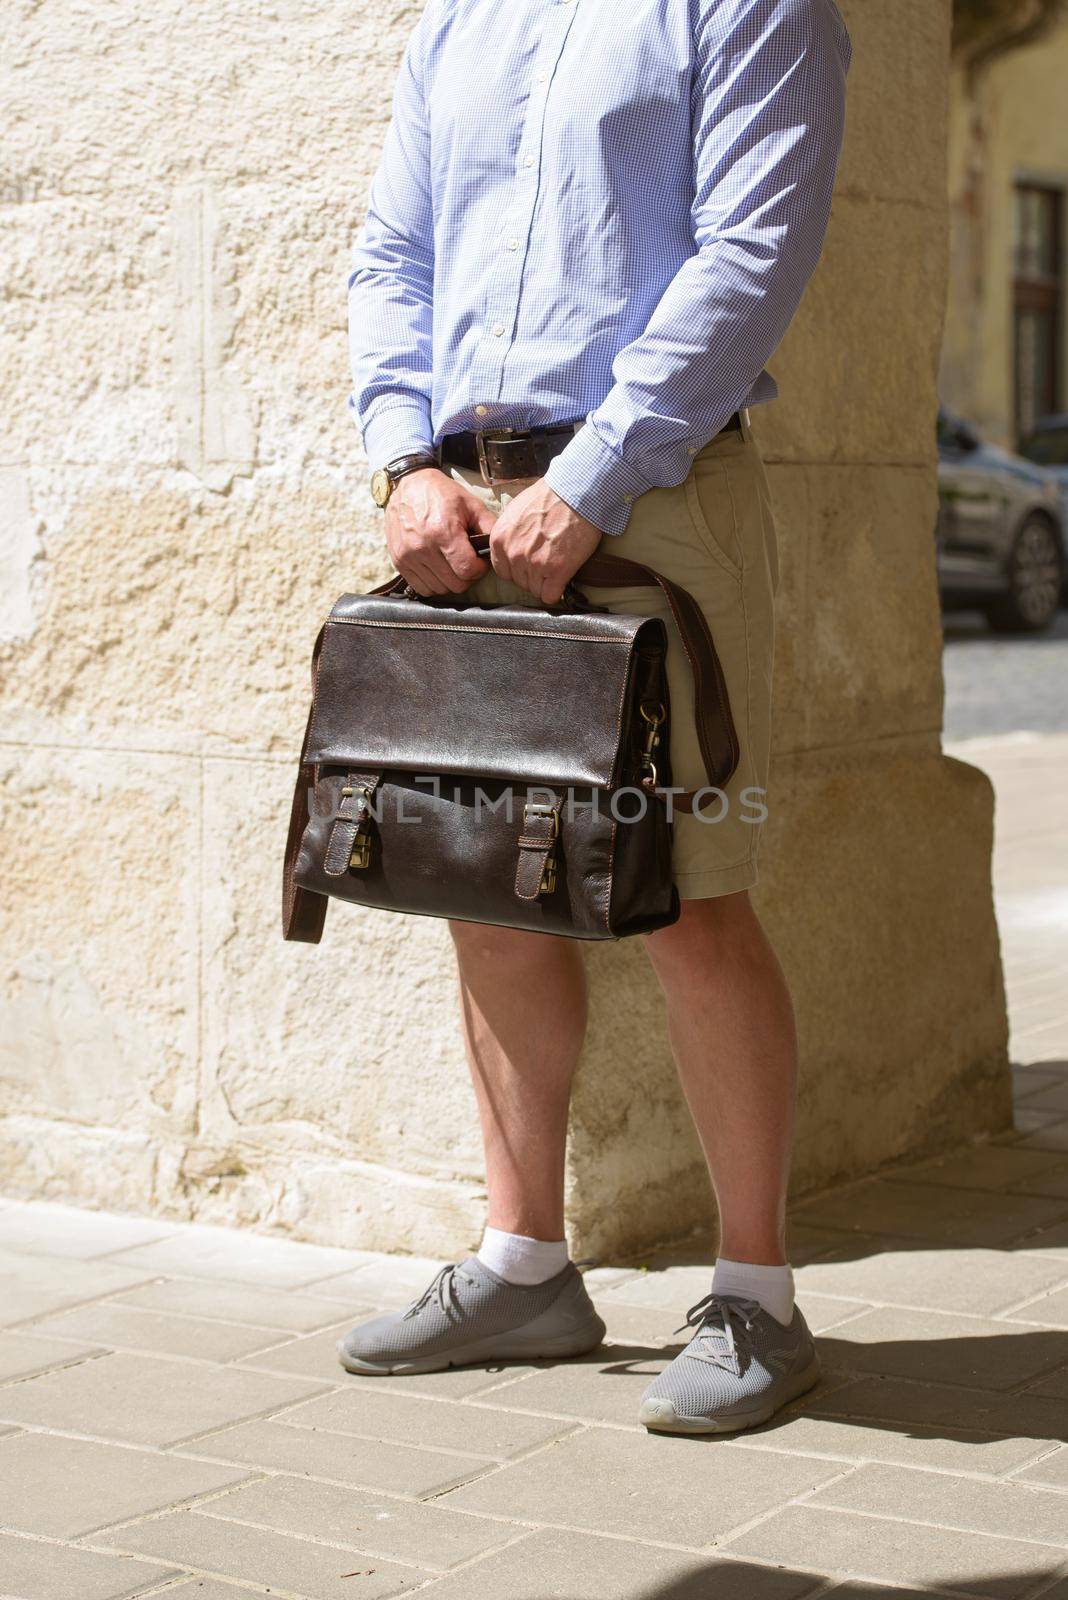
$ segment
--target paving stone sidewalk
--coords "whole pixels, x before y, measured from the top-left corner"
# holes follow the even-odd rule
[[[588,1278],[610,1339],[592,1358],[569,1365],[475,1369],[393,1381],[350,1378],[334,1363],[334,1339],[358,1314],[408,1302],[439,1263],[344,1252],[267,1236],[12,1202],[0,1205],[0,1588],[5,1600],[114,1600],[161,1594],[176,1600],[372,1600],[421,1590],[432,1600],[800,1600],[886,1595],[1068,1600],[1068,1069],[1047,1065],[1018,1068],[1019,1132],[962,1155],[897,1170],[809,1202],[794,1214],[792,1251],[803,1305],[820,1339],[825,1372],[819,1388],[765,1428],[727,1440],[651,1437],[633,1421],[639,1392],[677,1347],[674,1331],[708,1284],[707,1256],[677,1252],[638,1268],[596,1268]]]
[[[986,771],[995,789],[994,883],[1010,1021],[1010,1054],[1014,1061],[1068,1060],[1068,826],[1068,733],[1017,733],[988,738],[973,738],[945,743],[946,752]]]
[[[893,1170],[797,1208],[790,1243],[802,1303],[820,1341],[825,1374],[817,1390],[761,1430],[718,1441],[652,1437],[634,1423],[638,1394],[678,1346],[674,1331],[709,1286],[708,1247],[587,1275],[610,1337],[591,1359],[564,1365],[472,1369],[415,1379],[349,1378],[334,1362],[334,1340],[355,1318],[409,1301],[441,1264],[331,1249],[260,1235],[0,1200],[0,1600],[119,1600],[159,1594],[178,1600],[368,1600],[420,1591],[436,1600],[852,1600],[873,1596],[1068,1600],[1068,891],[1068,845],[1057,824],[1068,803],[1068,738],[1008,738],[955,745],[953,752],[989,771],[998,794],[997,895],[1009,997],[1017,1095],[1016,1133],[960,1155]]]

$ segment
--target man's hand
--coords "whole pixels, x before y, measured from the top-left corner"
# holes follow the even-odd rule
[[[460,593],[489,570],[489,564],[475,553],[469,540],[472,533],[491,534],[497,515],[460,483],[434,466],[406,473],[395,486],[386,507],[386,544],[395,568],[419,595]]]
[[[541,478],[514,497],[497,517],[492,529],[490,555],[496,576],[510,580],[548,605],[559,602],[570,579],[599,544],[603,532],[576,512]]]

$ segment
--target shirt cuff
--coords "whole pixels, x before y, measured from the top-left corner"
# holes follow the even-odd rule
[[[388,398],[372,406],[362,423],[363,444],[370,467],[376,469],[401,456],[412,454],[436,454],[429,407],[415,399]]]
[[[576,434],[563,450],[551,460],[544,476],[546,482],[571,508],[605,533],[614,536],[622,533],[627,526],[634,500],[651,487],[626,460],[599,439],[588,422]]]

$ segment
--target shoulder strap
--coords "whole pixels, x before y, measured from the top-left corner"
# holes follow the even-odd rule
[[[306,757],[314,707],[318,665],[325,629],[320,629],[313,652],[311,676],[312,680],[312,702],[301,747],[301,757],[293,793],[283,868],[283,901],[282,905],[283,939],[291,941],[318,944],[322,937],[328,904],[327,897],[301,888],[295,881],[295,863],[309,818],[308,798],[315,781],[314,766],[308,763]]]

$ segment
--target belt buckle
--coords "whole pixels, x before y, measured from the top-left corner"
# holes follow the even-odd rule
[[[481,475],[485,484],[490,485],[496,481],[491,473],[486,452],[486,441],[502,440],[529,436],[530,430],[515,430],[496,428],[475,433],[477,456]]]

